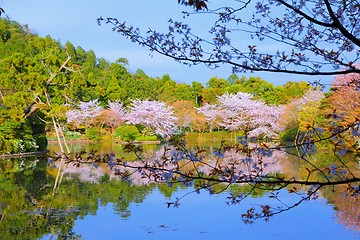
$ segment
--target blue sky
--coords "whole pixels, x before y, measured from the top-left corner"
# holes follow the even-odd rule
[[[100,1],[92,0],[64,0],[60,1],[50,0],[12,0],[0,2],[0,6],[4,8],[8,17],[22,24],[27,24],[33,31],[41,36],[49,35],[63,44],[68,40],[75,46],[80,46],[86,50],[93,50],[98,57],[102,57],[110,61],[123,57],[129,60],[129,71],[134,73],[137,69],[141,69],[148,75],[154,77],[160,77],[165,74],[169,74],[172,79],[178,82],[190,83],[195,80],[204,84],[213,76],[227,78],[231,73],[231,68],[227,65],[214,70],[201,65],[191,67],[185,66],[165,57],[159,55],[149,56],[150,52],[145,48],[132,43],[119,34],[112,32],[110,26],[98,26],[96,20],[99,16],[106,17],[115,17],[146,31],[149,27],[156,30],[166,30],[168,18],[182,20],[182,12],[185,8],[177,4],[177,0],[152,0],[122,1],[104,0]],[[244,76],[258,76],[279,86],[289,80],[296,81],[300,80],[309,81],[309,76],[291,76],[286,74],[250,73]],[[192,27],[201,31],[207,30],[212,22],[207,16],[192,16],[189,20]],[[272,48],[278,46],[270,45],[265,47]],[[311,80],[319,80],[319,76]]]

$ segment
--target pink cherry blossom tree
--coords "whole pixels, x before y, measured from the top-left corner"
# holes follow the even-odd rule
[[[296,104],[298,109],[301,109],[308,104],[312,102],[320,102],[325,96],[323,91],[317,90],[308,90],[304,95],[304,96],[299,99],[295,101],[295,105]]]
[[[303,96],[292,101],[284,107],[284,112],[280,119],[280,123],[285,129],[299,129],[300,117],[301,112],[308,112],[315,117],[314,111],[320,107],[321,100],[325,97],[324,92],[319,90],[308,90]]]
[[[165,103],[153,100],[154,101],[146,100],[132,100],[128,110],[126,118],[128,124],[140,124],[150,128],[157,134],[164,138],[167,137],[172,136],[178,128],[176,124],[176,120],[177,120],[171,107],[167,106]]]
[[[111,129],[114,129],[126,121],[126,116],[127,112],[125,106],[117,100],[113,102],[112,101],[108,101],[108,107],[104,112],[104,123],[107,125],[111,127]]]
[[[360,73],[347,73],[349,74],[341,75],[337,76],[334,81],[332,85],[332,87],[336,88],[337,89],[351,89],[357,91],[359,91],[360,85]],[[359,63],[354,65],[357,66],[355,67],[360,68],[360,64]]]
[[[351,123],[355,121],[359,118],[360,110],[360,73],[348,73],[350,74],[341,75],[337,76],[332,85],[333,92],[330,98],[330,104],[335,111],[336,109],[336,114],[341,117],[344,124]],[[360,67],[360,64],[357,64],[357,67]]]

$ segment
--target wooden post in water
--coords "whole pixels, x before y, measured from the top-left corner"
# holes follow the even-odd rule
[[[53,122],[55,130],[57,137],[61,152],[61,160],[60,164],[58,168],[58,172],[56,178],[53,189],[53,196],[55,195],[59,180],[62,170],[64,163],[65,165],[66,156],[62,144],[58,128],[57,123],[54,117],[52,117]]]

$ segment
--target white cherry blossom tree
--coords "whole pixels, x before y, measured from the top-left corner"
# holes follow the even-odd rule
[[[78,126],[78,125],[85,124],[87,127],[89,120],[98,117],[96,116],[100,116],[103,109],[98,100],[99,99],[94,99],[96,100],[91,100],[87,102],[80,102],[78,106],[74,109],[73,110],[69,110],[66,112],[67,122],[69,123],[73,123]]]
[[[218,97],[218,103],[214,105],[206,105],[198,109],[200,113],[202,113],[206,116],[208,121],[213,122],[217,119],[221,119],[218,124],[231,131],[243,130],[246,135],[255,137],[262,136],[271,138],[276,136],[281,129],[278,122],[283,110],[282,106],[268,106],[263,102],[258,100],[254,100],[252,95],[248,93],[239,92],[235,94],[227,93]]]
[[[177,120],[171,107],[167,106],[165,103],[154,100],[153,101],[147,100],[132,100],[128,110],[126,118],[128,124],[140,124],[151,128],[154,132],[162,137],[168,137],[173,135],[178,128],[176,124],[176,120]]]

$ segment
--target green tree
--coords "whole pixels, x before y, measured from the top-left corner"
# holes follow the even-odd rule
[[[75,48],[72,43],[71,44],[68,40],[65,44],[65,49],[72,58],[76,60],[76,52]]]
[[[159,89],[158,93],[158,97],[159,101],[166,102],[166,103],[173,102],[176,100],[175,95],[176,87],[177,83],[175,81],[171,80],[169,75],[164,75],[158,83]]]
[[[207,87],[210,88],[216,88],[223,89],[227,87],[229,87],[229,85],[230,85],[228,81],[222,78],[214,77],[212,77],[206,84]]]
[[[120,85],[118,80],[115,79],[117,78],[112,78],[109,83],[107,87],[105,92],[106,96],[106,99],[112,101],[118,100],[122,102],[124,102],[126,99],[127,95],[127,91],[123,88]]]
[[[193,100],[196,106],[201,106],[203,99],[202,94],[202,90],[203,92],[204,87],[201,83],[194,81],[193,81],[191,86],[192,88],[192,90],[194,98]]]
[[[254,77],[252,76],[250,77],[240,84],[235,84],[231,86],[239,86],[241,92],[245,92],[250,93],[255,96],[255,99],[263,100],[264,101],[268,104],[279,104],[278,100],[278,95],[277,90],[272,83],[270,83],[258,77]]]
[[[302,97],[305,93],[307,91],[313,88],[312,87],[312,86],[308,84],[308,83],[304,81],[297,82],[287,81],[283,86],[279,86],[277,87],[279,90],[281,94],[280,95],[281,104],[289,103],[292,99],[298,98]]]
[[[177,84],[175,90],[175,96],[176,100],[190,100],[190,101],[194,99],[194,98],[191,86],[187,84],[183,83],[181,84]]]
[[[226,80],[228,82],[229,86],[231,86],[236,83],[240,81],[239,77],[235,74],[231,74]]]
[[[139,136],[140,136],[140,133],[137,127],[133,125],[123,125],[116,128],[115,132],[115,136],[120,138],[125,141],[134,140]]]
[[[208,88],[204,88],[202,92],[202,102],[205,103],[215,103],[217,101],[217,97],[222,95],[225,91],[225,90],[221,88],[217,88],[207,87]]]

